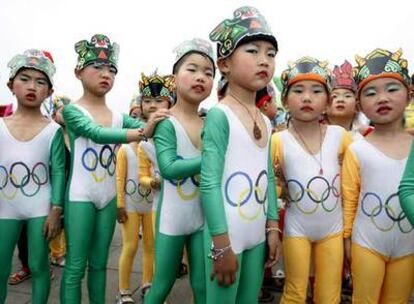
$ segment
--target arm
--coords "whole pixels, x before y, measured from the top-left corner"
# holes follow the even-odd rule
[[[117,199],[117,207],[120,208],[125,208],[125,189],[127,173],[127,164],[128,166],[127,159],[125,149],[124,147],[121,147],[118,152],[117,155],[116,176]]]
[[[192,158],[182,159],[177,159],[177,147],[175,130],[172,124],[169,120],[165,120],[158,123],[155,130],[154,141],[156,149],[157,159],[160,171],[162,177],[169,180],[187,177],[200,173],[201,165],[201,158],[200,156]]]
[[[360,169],[358,160],[355,154],[351,149],[347,149],[343,160],[341,176],[341,189],[343,201],[344,230],[344,238],[351,238],[353,225],[357,210],[359,196],[360,194]]]
[[[151,183],[153,179],[151,172],[151,163],[148,157],[143,148],[139,144],[138,148],[139,168],[138,167],[139,177],[139,183],[145,187],[146,188],[151,188]]]
[[[140,132],[136,130],[130,129],[123,129],[102,127],[94,122],[88,117],[83,114],[76,106],[72,105],[68,105],[64,107],[63,112],[62,112],[67,128],[71,130],[77,137],[81,136],[82,137],[88,138],[99,144],[124,143],[140,139]]]
[[[56,132],[52,141],[50,149],[50,159],[49,159],[51,171],[50,173],[52,193],[52,206],[58,206],[63,207],[63,204],[65,192],[65,165],[66,161],[65,148],[64,137],[62,128],[59,128]]]
[[[214,108],[208,112],[202,134],[202,143],[203,147],[202,156],[200,189],[201,195],[201,200],[204,213],[211,235],[213,236],[227,233],[228,228],[225,215],[222,191],[222,180],[225,158],[225,154],[227,149],[229,133],[229,127],[227,119],[224,113],[219,108]]]
[[[267,216],[269,220],[272,220],[277,221],[278,219],[278,207],[277,194],[275,184],[275,178],[272,159],[272,152],[274,148],[272,145],[272,141],[273,137],[272,136],[269,147],[268,168],[268,212]]]
[[[136,129],[143,128],[145,127],[145,123],[143,121],[136,118],[133,118],[125,114],[123,114],[123,128],[128,129]]]
[[[405,169],[399,188],[399,197],[401,206],[410,223],[414,226],[414,144],[412,144],[411,149],[406,165]]]

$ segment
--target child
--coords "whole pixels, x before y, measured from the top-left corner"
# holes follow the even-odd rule
[[[153,266],[154,244],[152,216],[151,212],[153,199],[152,188],[159,189],[159,182],[150,175],[148,184],[144,185],[138,182],[138,170],[141,164],[142,160],[139,156],[137,158],[138,146],[137,142],[133,142],[128,145],[123,145],[118,152],[117,157],[117,190],[118,220],[122,225],[122,251],[119,260],[119,293],[117,299],[117,303],[135,303],[131,296],[130,283],[130,278],[135,255],[137,251],[140,227],[142,229],[143,245],[143,264],[142,285],[141,292],[143,296],[151,285],[153,273]],[[133,102],[130,107],[130,116],[135,117],[137,110],[145,122],[151,114],[162,108],[168,109],[171,99],[171,90],[172,76],[161,77],[155,73],[148,78],[143,73],[139,82],[140,92],[140,96],[134,100],[139,100],[139,103]]]
[[[331,83],[330,101],[327,108],[326,115],[328,124],[340,126],[351,132],[352,136],[355,138],[360,138],[369,134],[374,128],[360,125],[359,120],[358,122],[359,113],[356,102],[356,91],[357,89],[355,81],[352,74],[352,65],[346,60],[340,67],[336,66],[334,68]]]
[[[344,205],[344,232],[346,256],[351,265],[353,284],[353,303],[408,303],[414,282],[414,231],[401,208],[398,196],[398,187],[412,143],[412,137],[404,130],[403,123],[404,110],[410,100],[409,93],[410,80],[407,68],[407,61],[401,58],[402,50],[393,53],[383,49],[376,49],[363,58],[356,56],[358,65],[355,69],[355,78],[358,85],[358,96],[361,110],[375,125],[374,131],[364,138],[354,142],[345,153],[342,171],[342,189]]]
[[[320,123],[319,119],[327,105],[329,97],[329,72],[326,68],[327,64],[311,57],[302,57],[287,68],[282,74],[284,89],[282,93],[282,100],[291,117],[288,129],[272,136],[272,154],[275,162],[282,170],[288,191],[283,242],[283,254],[285,266],[285,284],[281,303],[305,303],[311,260],[312,256],[315,270],[314,303],[339,303],[340,299],[342,266],[343,260],[342,221],[342,212],[340,194],[340,165],[339,160],[350,140],[350,135],[340,126],[327,126]]]
[[[138,141],[152,134],[153,123],[148,123],[145,130],[140,129],[145,125],[140,121],[110,110],[107,106],[105,96],[112,88],[117,71],[118,45],[110,42],[109,38],[104,35],[98,34],[92,37],[90,42],[83,40],[75,44],[75,49],[78,54],[78,62],[75,72],[76,77],[81,81],[84,91],[83,95],[77,102],[64,107],[63,114],[70,142],[71,158],[71,167],[66,200],[65,226],[67,241],[67,249],[66,262],[61,289],[61,303],[81,303],[81,281],[88,264],[88,281],[89,301],[93,303],[105,303],[106,266],[109,247],[112,239],[116,217],[116,193],[115,172],[117,143],[122,143]],[[154,122],[167,116],[166,112],[154,115]]]
[[[235,19],[225,20],[210,33],[210,39],[217,42],[218,64],[221,73],[225,75],[228,85],[225,95],[215,107],[208,112],[202,136],[203,144],[201,175],[201,186],[203,210],[207,224],[205,231],[205,256],[209,255],[211,259],[206,261],[207,293],[207,303],[257,303],[263,276],[264,266],[270,267],[277,262],[278,254],[278,227],[277,202],[273,169],[270,154],[271,123],[255,106],[256,91],[266,86],[272,78],[275,66],[275,58],[278,48],[277,42],[264,18],[255,8],[246,6],[238,9],[233,13]],[[265,264],[266,242],[269,247],[269,253]]]
[[[11,69],[8,85],[12,93],[16,96],[18,107],[15,113],[11,116],[0,119],[0,190],[0,242],[1,246],[0,255],[0,303],[4,303],[7,295],[7,281],[11,268],[13,252],[24,222],[27,222],[27,232],[29,255],[29,264],[32,276],[32,303],[39,304],[47,303],[50,287],[49,263],[48,258],[48,241],[56,235],[59,229],[60,217],[62,209],[65,183],[64,176],[65,158],[63,133],[59,125],[43,116],[40,110],[41,103],[53,92],[53,76],[55,72],[55,67],[50,53],[33,49],[25,51],[22,55],[16,55],[7,65]]]
[[[187,249],[190,269],[190,281],[193,292],[195,303],[205,303],[205,279],[203,249],[203,219],[198,188],[201,159],[201,129],[203,121],[198,115],[199,104],[210,95],[213,84],[215,70],[212,47],[209,43],[200,39],[194,39],[183,43],[175,50],[177,54],[173,69],[176,81],[176,87],[177,101],[171,109],[172,117],[158,124],[154,136],[158,164],[162,180],[160,198],[157,210],[156,222],[155,251],[155,273],[152,287],[145,297],[145,304],[163,303],[173,285],[181,263],[184,245]]]

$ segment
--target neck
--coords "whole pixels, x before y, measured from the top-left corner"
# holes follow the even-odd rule
[[[234,84],[229,84],[228,91],[226,95],[230,96],[243,104],[248,107],[256,107],[255,104],[256,92],[254,91],[246,90],[246,89]]]
[[[352,117],[328,117],[329,124],[332,125],[338,125],[349,131],[351,130],[353,121],[355,119]]]
[[[106,100],[105,95],[101,96],[98,96],[94,94],[87,90],[84,90],[84,93],[82,97],[81,96],[82,103],[86,104],[106,106]]]
[[[175,104],[172,109],[174,113],[175,111],[188,115],[198,115],[198,111],[199,103],[193,102],[187,100],[181,96],[178,96],[176,104]]]
[[[19,104],[14,115],[19,116],[26,117],[30,119],[36,118],[43,117],[43,115],[41,112],[40,107],[27,107],[20,105]]]
[[[382,135],[381,136],[393,138],[396,134],[403,132],[404,132],[404,128],[401,120],[397,120],[387,124],[375,124],[374,134],[378,135]]]
[[[306,135],[307,134],[313,134],[317,131],[319,131],[321,127],[318,119],[317,119],[310,121],[304,121],[298,120],[292,117],[291,123],[294,129],[302,134]]]

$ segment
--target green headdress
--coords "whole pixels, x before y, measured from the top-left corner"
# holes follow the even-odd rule
[[[95,34],[91,39],[91,41],[83,40],[80,41],[75,44],[75,50],[78,55],[78,62],[76,68],[78,69],[82,69],[86,66],[93,63],[103,64],[112,66],[117,69],[119,69],[117,65],[119,53],[119,45],[115,42],[111,44],[110,39],[106,36],[102,34]]]
[[[241,42],[248,42],[249,39],[254,40],[262,39],[268,41],[273,44],[277,52],[278,49],[278,43],[265,19],[255,7],[245,6],[234,11],[233,15],[233,19],[227,19],[220,23],[209,35],[211,41],[218,43],[217,52],[219,58],[224,58],[230,55]]]
[[[295,83],[302,80],[312,80],[317,81],[323,84],[329,91],[330,79],[330,71],[327,67],[329,62],[325,61],[320,61],[312,57],[305,56],[292,63],[293,62],[288,62],[288,68],[282,72],[281,79],[283,84],[283,88],[282,95],[285,96],[290,86]]]
[[[411,82],[410,76],[408,70],[408,65],[407,60],[401,58],[402,54],[402,48],[393,53],[384,49],[377,48],[371,52],[364,58],[357,55],[355,57],[357,65],[353,70],[353,74],[356,82],[358,85],[358,90],[361,90],[368,82],[378,78],[389,77],[394,78],[399,80],[407,86],[410,86]]]

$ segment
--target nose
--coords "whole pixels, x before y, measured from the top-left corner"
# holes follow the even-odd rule
[[[101,72],[101,76],[105,78],[110,78],[110,72],[109,68],[105,66],[105,67],[102,68]]]
[[[380,92],[379,91],[378,96],[377,102],[381,104],[384,103],[388,103],[389,101],[389,97],[387,93],[388,92]]]
[[[308,92],[304,92],[302,96],[302,101],[305,103],[309,103],[311,102],[311,98],[309,93]]]
[[[261,53],[260,51],[259,60],[259,65],[262,66],[267,67],[271,64],[270,63],[271,58],[268,56],[267,52],[263,51]]]
[[[28,83],[28,89],[34,91],[36,88],[36,84],[35,80],[30,80]]]
[[[206,79],[206,75],[202,72],[198,72],[196,76],[196,80],[197,82],[201,82],[204,83]]]

